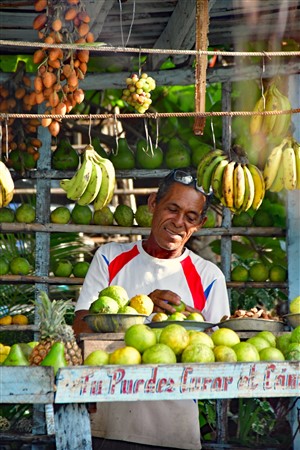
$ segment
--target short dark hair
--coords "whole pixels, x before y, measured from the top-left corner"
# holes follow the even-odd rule
[[[206,202],[205,203],[202,211],[200,215],[201,218],[205,217],[206,213],[208,209],[211,204],[212,198],[213,197],[212,193],[206,194],[199,186],[197,189],[197,179],[195,175],[195,170],[192,168],[179,168],[173,170],[165,177],[160,181],[156,195],[156,201],[158,204],[161,200],[167,193],[172,185],[176,183],[180,183],[188,186],[192,186],[206,198]],[[184,178],[187,178],[188,181],[184,181],[175,176],[179,173],[184,174]]]

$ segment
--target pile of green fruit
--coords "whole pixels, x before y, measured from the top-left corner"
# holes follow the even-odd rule
[[[171,323],[162,328],[153,328],[145,324],[135,324],[128,328],[124,335],[124,344],[110,353],[103,350],[95,350],[84,358],[84,365],[127,364],[163,364],[186,363],[246,362],[300,360],[300,326],[290,332],[276,338],[274,334],[268,331],[262,331],[242,342],[239,336],[235,331],[228,328],[220,328],[214,331],[210,335],[202,331],[188,330],[179,324]]]

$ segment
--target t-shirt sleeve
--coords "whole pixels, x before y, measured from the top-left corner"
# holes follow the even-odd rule
[[[227,288],[225,278],[222,272],[219,271],[207,295],[206,302],[205,306],[202,312],[206,320],[207,321],[215,324],[219,323],[221,318],[225,315],[230,315],[230,309]]]
[[[85,277],[83,285],[81,289],[79,297],[75,307],[75,311],[82,310],[88,310],[92,302],[98,298],[99,292],[103,289],[108,286],[108,266],[105,258],[102,253],[102,246],[96,252],[93,258],[88,271]]]

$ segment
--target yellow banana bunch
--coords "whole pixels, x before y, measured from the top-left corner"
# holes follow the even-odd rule
[[[300,189],[300,147],[298,142],[292,138],[286,138],[277,146],[272,149],[267,159],[263,172],[266,188],[267,189],[273,192],[279,192],[283,189],[291,190]]]
[[[215,196],[224,206],[229,208],[233,212],[238,214],[242,211],[247,211],[251,206],[254,210],[258,209],[264,197],[265,191],[265,185],[262,173],[256,166],[249,164],[245,158],[236,156],[231,160],[222,150],[217,150],[207,153],[197,166],[197,184],[202,187],[207,194],[211,188]]]
[[[88,145],[85,149],[82,164],[71,179],[64,179],[60,181],[60,186],[66,193],[68,199],[75,201],[80,205],[84,206],[93,203],[95,210],[100,209],[109,204],[113,196],[115,185],[115,170],[113,164],[109,159],[101,157],[94,149],[93,145]]]
[[[252,115],[250,121],[250,134],[255,135],[261,133],[265,135],[271,135],[275,137],[284,137],[287,135],[291,122],[291,114],[278,114],[270,115]],[[291,104],[288,98],[280,92],[274,81],[267,89],[264,96],[260,97],[254,108],[254,112],[275,111],[283,111],[291,109]]]
[[[14,183],[10,172],[6,165],[1,161],[0,162],[0,207],[4,207],[6,206],[12,201],[14,192]]]

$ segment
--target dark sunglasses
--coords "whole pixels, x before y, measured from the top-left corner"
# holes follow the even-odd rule
[[[168,174],[166,178],[168,179],[172,179],[175,181],[188,186],[191,185],[198,191],[200,192],[207,197],[210,197],[213,193],[211,186],[209,192],[210,193],[206,193],[203,188],[203,187],[198,185],[197,180],[194,176],[180,169],[174,169]]]

